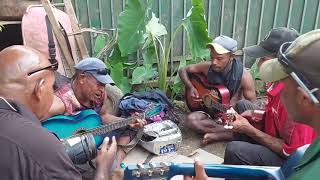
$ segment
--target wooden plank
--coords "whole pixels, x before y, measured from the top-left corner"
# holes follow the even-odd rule
[[[73,59],[68,49],[68,47],[62,32],[64,31],[60,28],[60,27],[53,13],[53,11],[51,3],[50,4],[49,0],[41,0],[43,6],[45,10],[52,25],[53,32],[54,32],[60,47],[60,49],[70,68],[71,73],[73,74],[74,72],[74,66],[75,64]]]
[[[70,19],[71,23],[71,25],[73,32],[80,32],[81,30],[79,26],[78,19],[77,21],[76,15],[73,8],[71,0],[64,0],[66,12],[68,15]],[[80,59],[85,59],[83,58],[89,57],[88,51],[83,37],[81,32],[80,34],[78,34],[74,35],[78,48],[80,52]]]

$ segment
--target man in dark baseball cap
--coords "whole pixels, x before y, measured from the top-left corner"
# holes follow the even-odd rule
[[[237,117],[233,124],[235,132],[241,133],[250,139],[254,139],[256,143],[252,143],[245,138],[240,138],[243,136],[234,136],[236,137],[233,142],[227,144],[225,155],[225,164],[248,164],[255,165],[280,166],[285,161],[287,157],[299,147],[311,143],[316,136],[314,131],[310,128],[294,122],[288,115],[280,98],[281,90],[282,92],[285,86],[280,82],[278,83],[269,83],[266,94],[267,98],[267,103],[263,109],[252,103],[245,100],[238,101],[236,108],[241,115]],[[266,63],[276,56],[282,43],[295,40],[299,35],[295,30],[286,28],[275,28],[270,31],[268,36],[257,46],[254,46],[251,50],[256,53],[256,57],[261,57],[265,62],[262,64]],[[259,131],[257,126],[253,126],[255,123],[243,123],[249,121],[252,119],[260,120],[262,127]],[[268,51],[264,49],[265,47]]]
[[[314,128],[318,135],[320,134],[320,106],[319,102],[320,98],[320,30],[315,30],[302,35],[294,41],[295,42],[283,44],[280,50],[278,59],[274,59],[267,62],[262,65],[260,71],[261,79],[267,82],[271,82],[280,81],[284,83],[285,87],[281,94],[282,99],[289,116],[297,121],[308,125]],[[320,140],[319,138],[313,143],[312,143],[305,153],[299,165],[295,169],[290,179],[317,179],[319,176],[320,158],[319,160],[320,150]]]
[[[279,56],[277,59],[273,59],[263,64],[260,69],[260,78],[266,82],[273,82],[284,79],[290,77],[310,96],[311,100],[315,103],[319,103],[319,98],[314,94],[319,93],[320,83],[320,52],[319,54],[320,46],[320,30],[314,30],[300,37],[293,42],[285,43],[280,47]]]
[[[286,42],[290,42],[296,39],[299,35],[299,34],[295,29],[291,28],[290,29],[285,27],[279,27],[271,30],[261,42],[257,45],[252,46],[244,48],[243,50],[245,54],[251,57],[255,58],[259,58],[267,56],[275,56],[277,53],[281,45]]]

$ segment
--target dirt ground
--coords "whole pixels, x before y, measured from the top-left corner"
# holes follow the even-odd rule
[[[185,121],[187,114],[190,112],[183,101],[175,101],[174,104],[175,104],[175,108],[174,110],[177,114],[179,118],[180,124],[179,122],[179,127],[182,133],[183,141],[182,140],[182,145],[179,150],[178,148],[178,153],[182,155],[187,156],[193,155],[193,153],[196,149],[201,148],[206,151],[222,158],[224,157],[224,153],[226,144],[226,142],[218,142],[210,144],[205,146],[201,146],[201,143],[203,136],[194,132],[194,131],[185,126],[184,119]]]

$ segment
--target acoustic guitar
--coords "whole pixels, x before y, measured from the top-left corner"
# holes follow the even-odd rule
[[[159,114],[162,110],[161,105],[157,104],[147,109],[144,113],[134,114],[131,117],[121,120],[102,125],[102,121],[99,115],[94,111],[90,109],[82,111],[75,115],[62,115],[54,116],[50,118],[43,122],[42,121],[42,126],[47,129],[51,132],[55,133],[60,139],[64,139],[69,137],[73,137],[85,134],[90,133],[94,136],[97,148],[102,144],[104,136],[107,133],[120,128],[125,127],[132,123],[138,119],[150,118],[154,116]]]
[[[190,95],[186,89],[186,101],[188,108],[192,111],[204,111],[209,114],[212,118],[220,117],[231,107],[230,104],[230,95],[229,91],[225,86],[221,85],[216,85],[209,82],[204,74],[194,73],[193,74],[189,74],[189,77],[192,84],[197,90],[198,92],[200,97],[200,101],[196,100]]]

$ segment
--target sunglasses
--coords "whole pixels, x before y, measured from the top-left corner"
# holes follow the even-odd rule
[[[49,70],[56,71],[58,68],[58,62],[56,62],[48,66],[35,70],[32,71],[27,74],[29,76],[30,76],[35,73],[40,72],[38,71]]]
[[[286,42],[280,46],[280,50],[279,51],[280,56],[278,59],[280,63],[284,66],[286,70],[288,70],[291,77],[297,82],[299,86],[307,92],[309,96],[315,104],[317,104],[320,102],[314,94],[315,92],[319,90],[319,88],[312,88],[311,83],[306,76],[304,76],[302,72],[298,70],[294,64],[289,59],[284,52],[292,43],[293,42]]]
[[[110,74],[110,70],[105,68],[102,68],[98,69],[93,69],[85,70],[85,72],[94,72],[101,75],[105,75]]]

